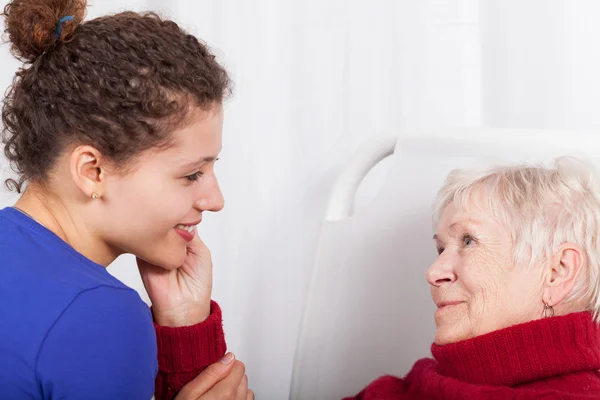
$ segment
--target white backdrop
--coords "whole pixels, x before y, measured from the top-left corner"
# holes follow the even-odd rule
[[[125,9],[155,9],[171,17],[212,46],[231,73],[236,85],[234,97],[227,103],[223,154],[218,169],[227,204],[223,212],[206,217],[200,233],[213,251],[215,267],[214,298],[222,304],[229,348],[246,362],[251,385],[259,399],[275,400],[287,398],[298,329],[321,221],[331,183],[352,153],[367,139],[418,128],[446,126],[485,126],[600,129],[600,56],[598,47],[600,3],[594,0],[375,0],[368,2],[353,0],[254,0],[172,0],[94,0],[89,7],[88,18]],[[142,293],[145,298],[132,258],[122,257],[109,270]],[[0,49],[0,87],[7,88],[18,65],[4,45]],[[15,198],[4,192],[0,196],[0,206],[9,205]],[[363,190],[363,199],[369,198],[369,190]]]

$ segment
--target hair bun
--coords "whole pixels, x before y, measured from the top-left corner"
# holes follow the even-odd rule
[[[32,62],[38,57],[56,46],[69,40],[79,23],[85,18],[86,0],[15,0],[9,2],[4,9],[3,15],[5,19],[5,31],[11,44],[11,52],[18,58],[27,62]],[[63,20],[63,17],[73,16],[71,18]]]

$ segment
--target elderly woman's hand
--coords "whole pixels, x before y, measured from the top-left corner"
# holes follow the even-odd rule
[[[254,400],[254,393],[248,389],[248,379],[245,373],[245,366],[241,361],[235,360],[233,354],[229,353],[220,361],[211,365],[185,386],[177,395],[176,400]]]

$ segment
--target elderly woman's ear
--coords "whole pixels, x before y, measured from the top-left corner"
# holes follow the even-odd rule
[[[555,308],[557,314],[563,314],[571,312],[571,305],[563,302],[573,290],[583,268],[583,264],[584,260],[581,248],[575,244],[567,243],[561,246],[548,265],[545,278],[543,293],[543,299],[544,304]]]

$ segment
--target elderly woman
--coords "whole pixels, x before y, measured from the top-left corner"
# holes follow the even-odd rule
[[[600,399],[600,330],[597,322],[600,306],[600,188],[594,168],[573,158],[557,159],[554,168],[525,166],[505,167],[483,172],[461,170],[452,172],[439,192],[434,211],[435,243],[439,256],[427,272],[432,298],[437,307],[435,342],[431,348],[433,359],[420,359],[404,379],[387,376],[374,381],[353,399]]]

